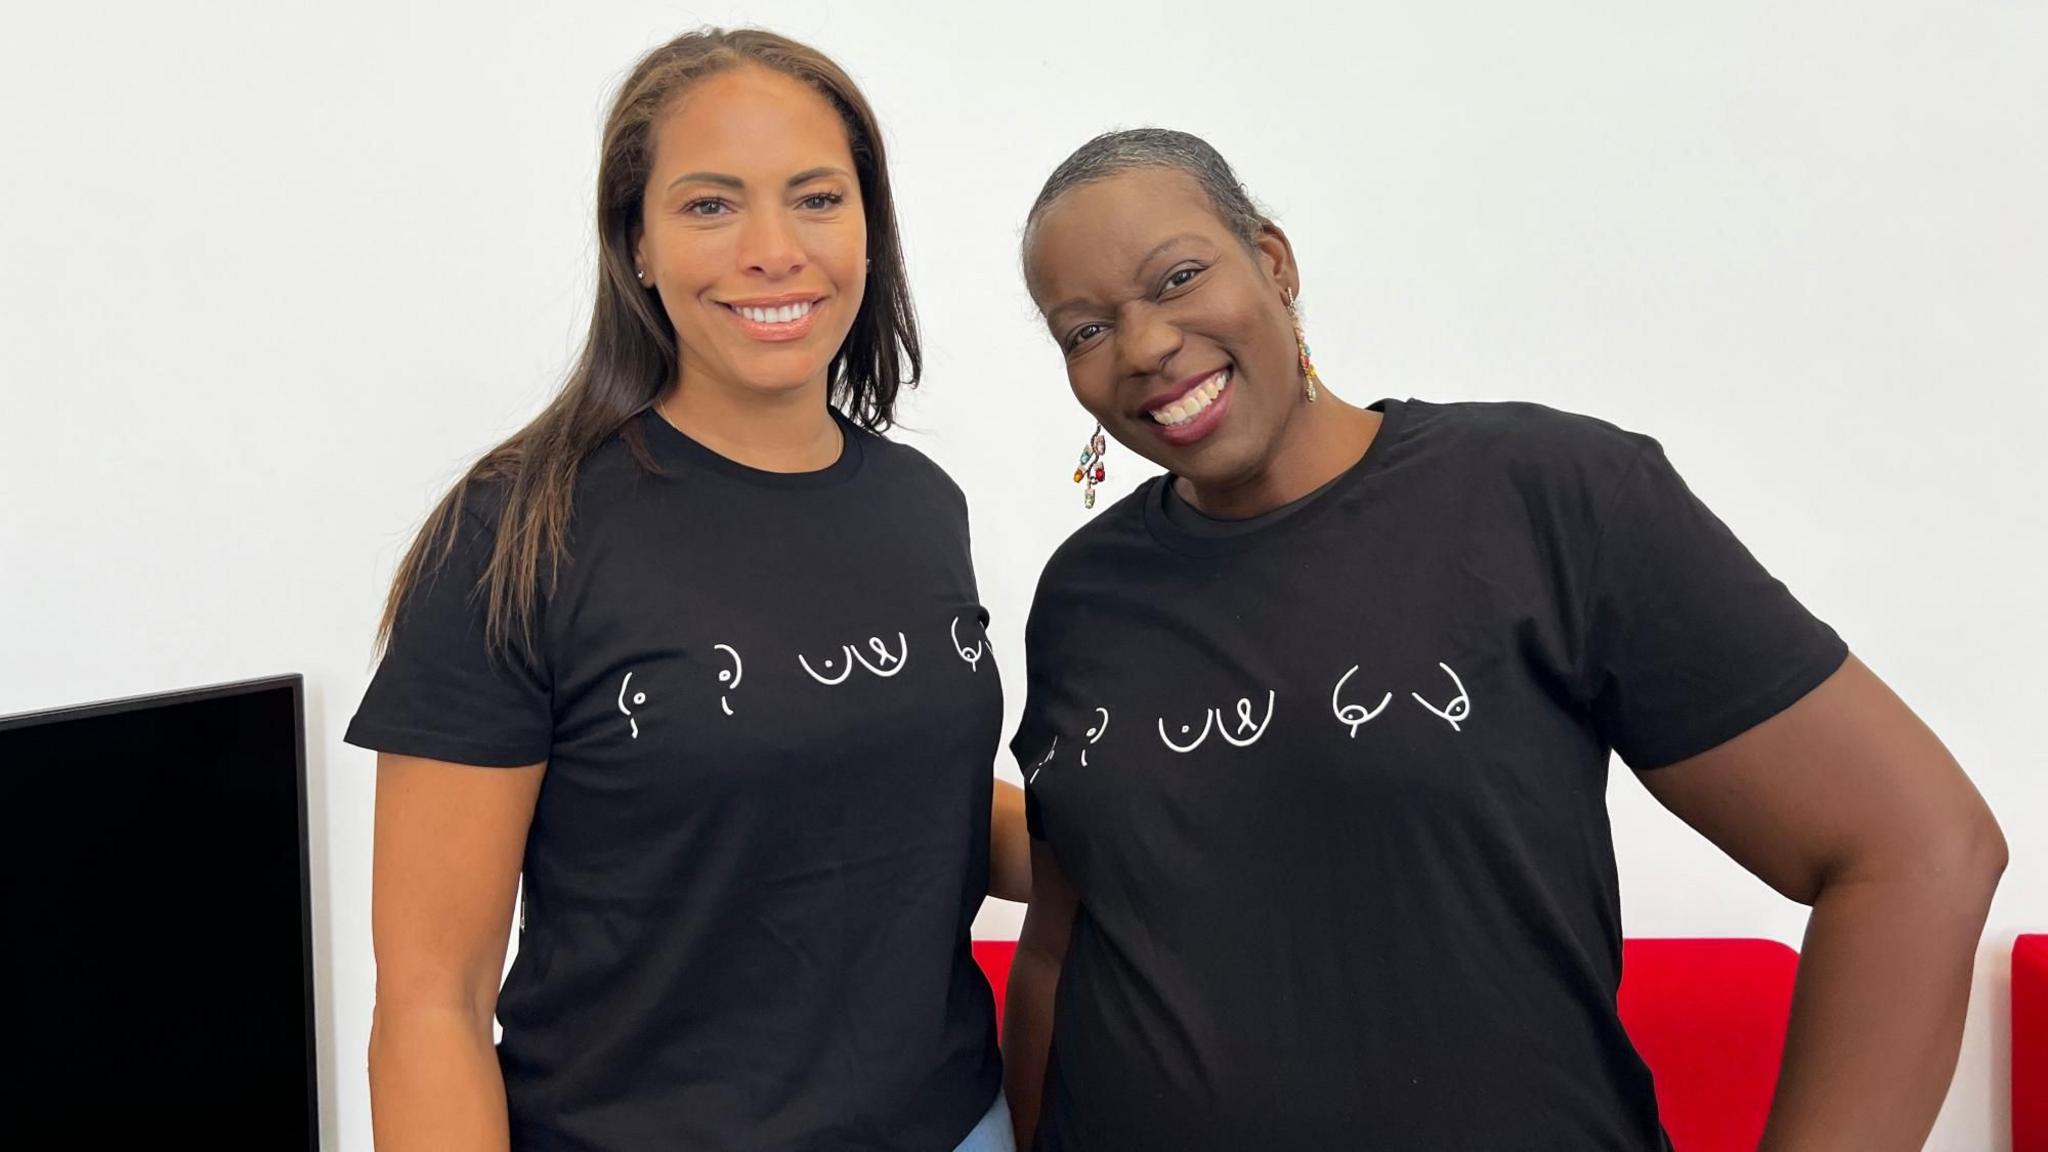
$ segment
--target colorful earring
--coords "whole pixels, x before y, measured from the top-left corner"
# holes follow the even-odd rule
[[[1099,422],[1086,447],[1080,456],[1078,465],[1073,474],[1073,482],[1084,483],[1084,507],[1091,509],[1095,506],[1095,485],[1106,479],[1106,472],[1102,464],[1107,442]]]
[[[1304,329],[1296,301],[1298,296],[1290,289],[1283,289],[1283,298],[1290,313],[1297,342],[1300,369],[1304,378],[1307,400],[1312,403],[1318,400],[1320,379],[1311,358],[1310,349],[1305,339]]]

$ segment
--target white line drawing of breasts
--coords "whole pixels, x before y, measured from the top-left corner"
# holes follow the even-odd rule
[[[1234,736],[1228,723],[1222,716],[1220,709],[1212,709],[1218,730],[1225,740],[1235,747],[1242,748],[1256,743],[1264,734],[1273,718],[1276,694],[1273,690],[1269,690],[1268,704],[1264,720],[1254,724],[1251,718],[1252,708],[1250,698],[1241,697],[1236,706],[1239,733],[1250,729],[1253,733],[1249,738],[1241,740]]]
[[[737,651],[729,645],[717,644],[713,647],[730,655],[733,661],[734,667],[728,670],[721,669],[717,678],[730,690],[739,687],[743,674],[743,664]],[[721,706],[726,716],[735,715],[726,697],[721,694]]]
[[[1460,724],[1469,718],[1472,708],[1470,699],[1460,678],[1447,664],[1439,662],[1438,666],[1451,677],[1459,693],[1442,710],[1432,705],[1419,694],[1411,693],[1414,699],[1424,707],[1450,724],[1454,731],[1462,731]]]
[[[869,637],[868,644],[871,650],[875,652],[882,667],[871,664],[851,645],[845,646],[849,655],[874,674],[886,678],[900,673],[907,664],[908,645],[906,635],[898,631],[900,653],[891,653],[883,640],[877,637]]]
[[[845,682],[850,676],[854,667],[853,651],[850,646],[842,645],[841,653],[844,658],[843,668],[835,678],[828,678],[812,668],[804,654],[799,654],[799,661],[805,671],[816,681],[827,686],[836,686]],[[828,670],[832,668],[834,662],[828,659],[824,664]]]
[[[618,700],[619,710],[628,717],[631,730],[632,738],[637,739],[638,734],[637,721],[627,706],[626,695],[630,688],[630,682],[634,673],[628,672],[622,682]],[[632,703],[636,706],[646,703],[646,694],[642,692],[633,694]]]
[[[1376,707],[1369,709],[1359,704],[1340,705],[1339,698],[1345,684],[1360,668],[1355,664],[1340,679],[1333,690],[1331,700],[1333,711],[1337,719],[1350,727],[1350,734],[1354,739],[1359,728],[1374,719],[1384,711],[1391,701],[1392,691],[1385,693],[1382,700]]]
[[[959,619],[956,615],[952,622],[951,634],[956,650],[962,659],[969,664],[971,670],[978,670],[978,662],[985,653],[986,641],[979,641],[970,649],[960,644],[957,632]],[[907,644],[905,650],[907,656]]]
[[[1182,754],[1189,753],[1200,747],[1216,724],[1216,713],[1213,708],[1204,711],[1202,733],[1190,744],[1184,747],[1175,743],[1172,738],[1168,736],[1163,717],[1157,720],[1159,736],[1164,744],[1174,752]],[[1184,725],[1179,730],[1184,735],[1190,731],[1190,726]]]
[[[1087,731],[1088,743],[1090,747],[1099,742],[1105,733],[1109,723],[1109,711],[1105,708],[1099,707],[1095,710],[1101,715],[1100,723]],[[1080,763],[1082,767],[1087,767],[1087,751],[1085,747],[1080,756]]]
[[[1038,775],[1052,760],[1056,754],[1058,737],[1055,735],[1052,743],[1045,755],[1033,768],[1027,780],[1027,784],[1034,783]]]

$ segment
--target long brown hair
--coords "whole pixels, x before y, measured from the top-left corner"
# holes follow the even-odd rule
[[[805,83],[831,102],[844,120],[864,206],[870,261],[865,298],[828,371],[832,399],[853,422],[876,432],[891,425],[899,387],[914,387],[921,371],[921,352],[895,216],[882,136],[870,105],[849,76],[821,52],[768,31],[706,28],[685,34],[644,55],[619,89],[604,127],[597,196],[599,263],[595,301],[587,339],[558,396],[530,424],[484,455],[434,508],[398,568],[379,626],[378,646],[387,645],[408,595],[441,567],[457,540],[468,496],[479,483],[502,490],[491,559],[472,593],[486,600],[486,641],[493,651],[509,655],[515,642],[532,647],[531,627],[545,580],[551,588],[567,551],[574,487],[581,465],[591,452],[619,433],[642,468],[658,472],[631,422],[678,379],[676,332],[660,303],[635,278],[633,253],[653,158],[655,125],[680,94],[705,77],[745,64],[761,65]]]

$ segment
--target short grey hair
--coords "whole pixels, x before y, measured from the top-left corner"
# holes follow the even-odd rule
[[[1061,163],[1049,176],[1030,211],[1025,224],[1024,246],[1028,250],[1037,221],[1054,202],[1075,188],[1138,169],[1169,169],[1185,173],[1199,184],[1220,220],[1249,248],[1271,221],[1247,192],[1228,163],[1208,142],[1190,133],[1160,128],[1139,128],[1107,132],[1087,142]]]

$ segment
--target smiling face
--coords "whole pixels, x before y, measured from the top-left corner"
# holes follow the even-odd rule
[[[832,104],[807,84],[769,69],[745,64],[695,83],[654,127],[652,163],[634,255],[643,284],[655,291],[676,332],[682,379],[690,385],[775,394],[824,387],[828,365],[854,323],[866,291],[867,236],[860,187],[844,123]]]
[[[1028,238],[1026,270],[1030,288],[1063,355],[1073,394],[1116,441],[1203,489],[1229,489],[1257,481],[1281,450],[1304,403],[1294,331],[1284,296],[1298,285],[1291,249],[1278,229],[1267,225],[1249,247],[1222,221],[1195,178],[1171,168],[1139,168],[1079,186],[1059,197],[1036,220]]]

